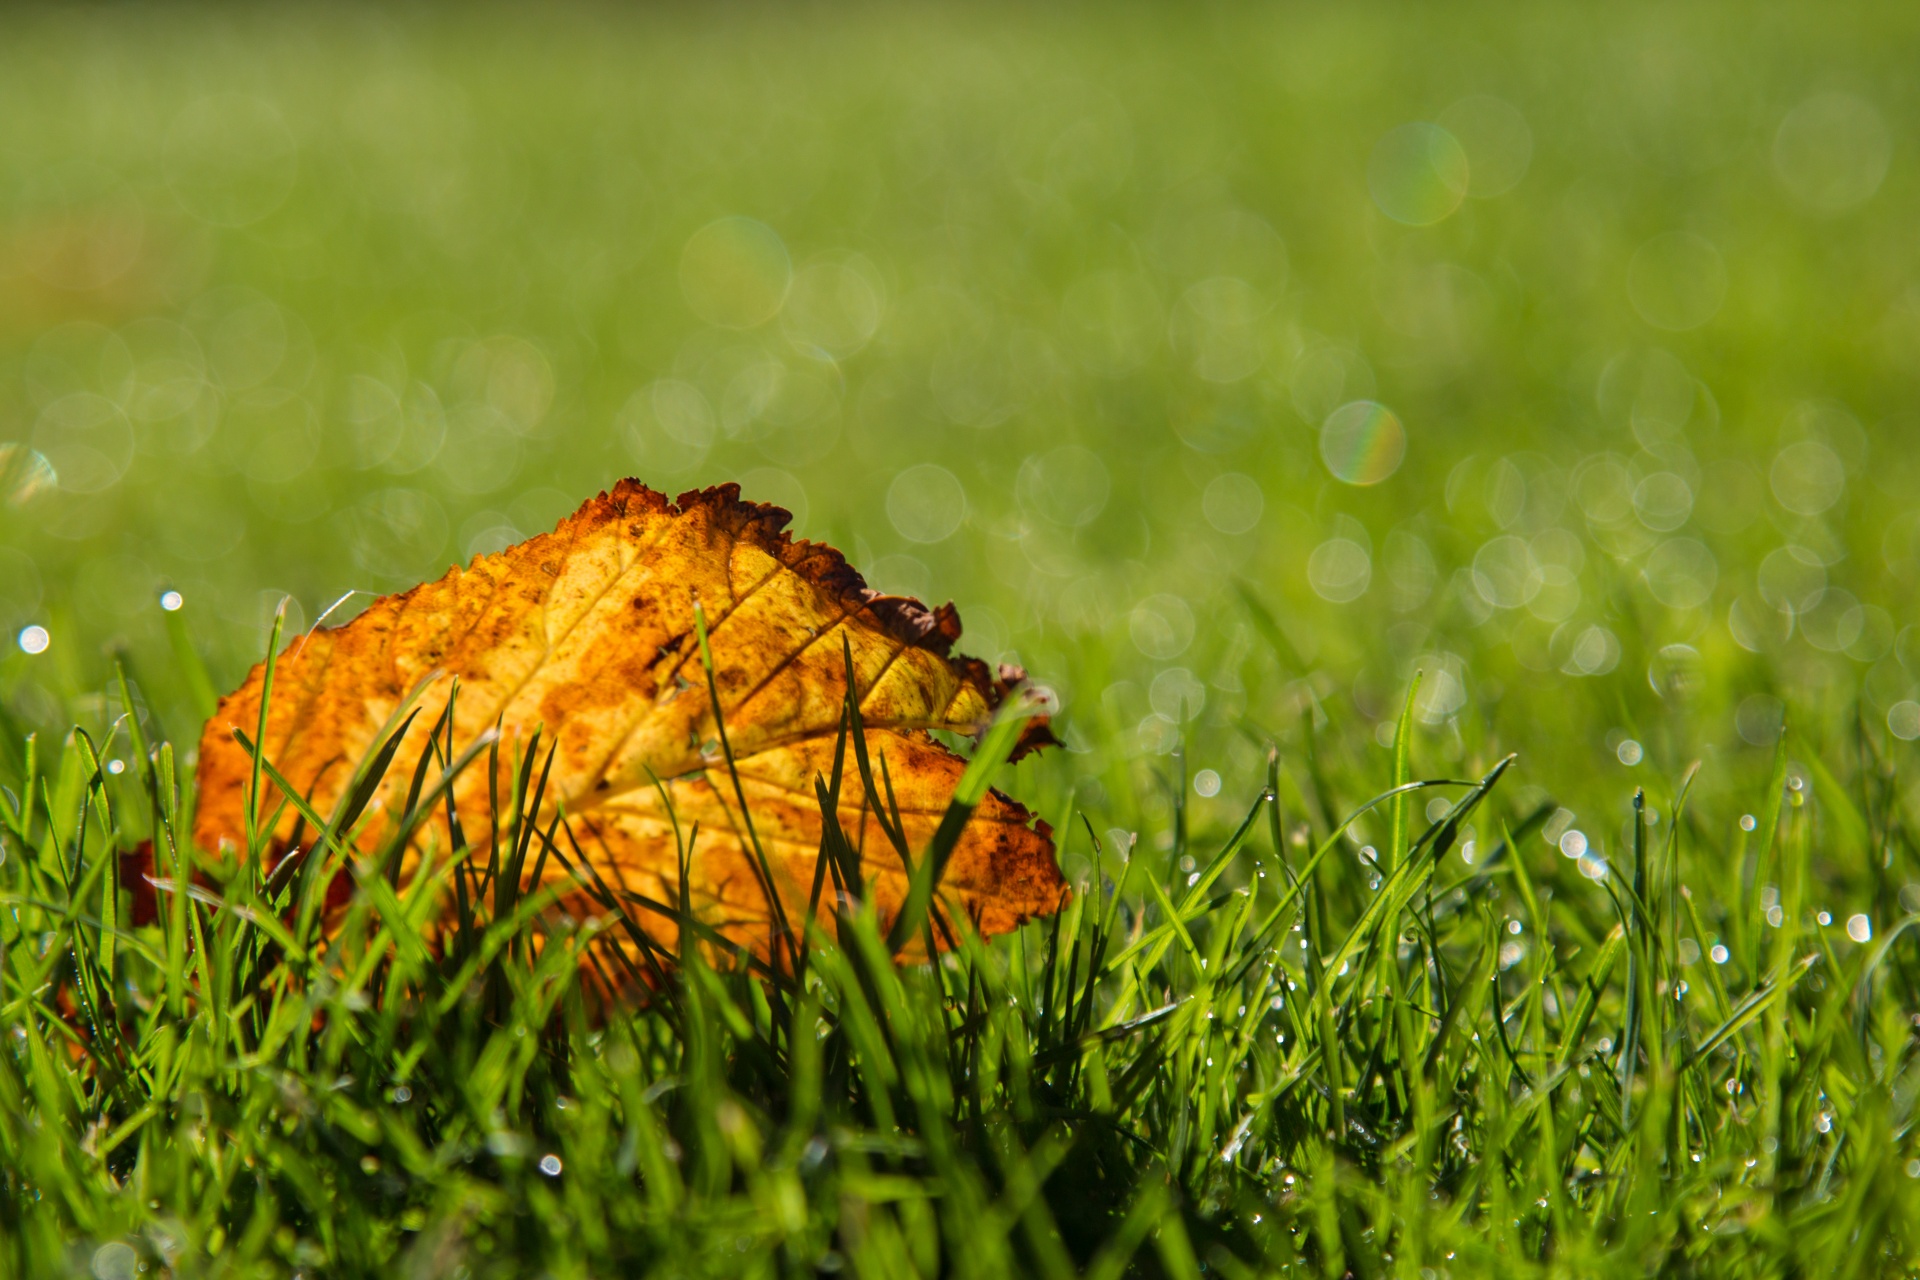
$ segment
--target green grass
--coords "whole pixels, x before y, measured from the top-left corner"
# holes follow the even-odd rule
[[[43,775],[31,740],[24,786],[5,795],[6,1054],[0,1056],[0,1260],[20,1275],[78,1266],[129,1276],[136,1263],[199,1274],[550,1273],[1199,1275],[1645,1272],[1899,1274],[1916,1259],[1914,971],[1895,943],[1916,916],[1857,946],[1807,916],[1815,839],[1872,867],[1893,851],[1878,770],[1860,792],[1791,771],[1784,745],[1752,819],[1730,824],[1687,808],[1691,775],[1664,816],[1634,793],[1631,854],[1591,881],[1541,843],[1551,803],[1522,813],[1498,787],[1511,758],[1476,779],[1414,779],[1412,696],[1398,725],[1391,786],[1358,804],[1311,744],[1297,769],[1272,758],[1268,785],[1225,839],[1188,834],[1184,754],[1169,757],[1170,822],[1141,846],[1103,850],[1071,811],[1060,830],[1100,868],[1059,916],[990,946],[970,938],[940,965],[895,967],[902,932],[854,904],[779,973],[709,946],[655,958],[611,895],[585,920],[555,916],[553,890],[522,896],[526,859],[567,856],[538,822],[537,758],[505,762],[485,741],[410,763],[375,750],[364,769],[407,768],[417,782],[396,834],[363,858],[334,843],[359,814],[311,815],[312,851],[268,875],[260,847],[218,866],[192,853],[172,744],[134,744],[135,768],[114,776],[82,730]],[[515,783],[493,830],[429,852],[413,878],[390,886],[383,870],[471,766],[506,770]],[[118,854],[141,831],[154,843],[157,918],[138,925]],[[606,1005],[579,982],[582,967],[641,978],[645,958],[655,994],[639,1008]],[[329,931],[319,901],[343,864],[357,889]],[[819,856],[848,876],[845,845],[831,830]]]
[[[0,48],[0,623],[0,686],[0,1267],[113,1275],[166,1256],[176,1272],[966,1272],[1327,1270],[1365,1274],[1913,1272],[1920,1146],[1912,1134],[1920,691],[1914,455],[1916,32],[1900,6],[1168,7],[618,7],[366,10],[322,6],[13,10]],[[198,724],[263,651],[280,608],[290,633],[540,528],[625,473],[670,491],[736,479],[891,589],[959,601],[969,653],[1023,662],[1058,698],[1064,747],[998,775],[1057,828],[1071,912],[933,969],[893,969],[870,920],[815,942],[803,990],[692,962],[647,1009],[597,1018],[562,958],[584,938],[530,934],[490,897],[431,949],[419,935],[450,874],[364,895],[325,952],[250,866],[202,867],[206,891],[137,926],[112,853],[184,828]],[[1366,399],[1404,425],[1405,458],[1382,480],[1337,439],[1341,406]],[[1443,138],[1395,130],[1436,120],[1464,147],[1467,196]],[[1470,813],[1449,810],[1517,755]]]

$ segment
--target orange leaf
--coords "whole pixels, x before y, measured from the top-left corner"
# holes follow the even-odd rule
[[[266,758],[321,816],[330,815],[389,717],[419,681],[438,672],[455,679],[454,752],[498,726],[501,805],[511,793],[514,756],[556,744],[544,812],[563,808],[578,847],[633,921],[670,952],[679,944],[675,921],[641,902],[679,903],[677,836],[654,779],[666,784],[683,839],[699,830],[690,855],[689,900],[700,921],[763,958],[784,953],[724,757],[693,625],[698,600],[709,630],[714,680],[749,814],[788,921],[798,929],[807,910],[824,828],[814,781],[830,772],[846,697],[846,650],[850,650],[876,783],[883,759],[914,858],[926,849],[965,765],[928,730],[977,734],[1020,673],[949,653],[961,625],[951,604],[938,610],[871,591],[837,551],[784,534],[785,510],[740,501],[734,484],[667,499],[630,479],[589,502],[554,530],[403,593],[382,598],[344,627],[312,631],[279,656],[263,746]],[[966,826],[939,886],[942,908],[992,935],[1059,908],[1066,896],[1047,825],[998,792],[990,792]],[[232,733],[257,731],[264,667],[257,667],[210,719],[200,744],[195,839],[203,850],[244,846],[251,759]],[[866,798],[849,749],[838,814],[885,924],[907,896],[907,875]],[[370,852],[389,834],[445,696],[435,692],[409,730],[355,837]],[[475,766],[453,788],[463,831],[485,860],[492,812],[487,769]],[[416,834],[402,871],[411,871],[424,845],[450,846],[443,816]],[[290,805],[274,834],[277,851],[292,841],[297,820]],[[271,815],[281,796],[265,781],[258,813]],[[834,899],[830,881],[819,908],[826,917]],[[550,858],[546,880],[567,874]]]

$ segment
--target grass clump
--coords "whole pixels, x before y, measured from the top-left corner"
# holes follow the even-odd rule
[[[667,957],[640,943],[625,903],[579,872],[601,910],[566,917],[524,871],[565,847],[541,824],[537,750],[510,761],[493,831],[460,833],[401,881],[396,856],[466,767],[502,768],[500,743],[434,744],[418,762],[377,750],[362,770],[410,769],[410,808],[386,849],[348,857],[355,812],[310,817],[311,851],[268,868],[264,836],[243,856],[213,861],[185,843],[190,799],[171,742],[147,742],[133,689],[121,681],[122,713],[102,740],[78,728],[54,751],[31,737],[7,777],[0,887],[0,1268],[15,1274],[460,1274],[1277,1275],[1906,1272],[1915,1264],[1914,977],[1908,918],[1815,908],[1814,850],[1890,889],[1889,865],[1912,856],[1872,749],[1844,780],[1781,746],[1745,817],[1701,812],[1689,771],[1669,798],[1633,792],[1624,853],[1562,858],[1585,840],[1550,799],[1509,795],[1510,756],[1460,780],[1417,778],[1412,691],[1382,778],[1323,755],[1309,723],[1301,753],[1270,752],[1266,785],[1229,829],[1190,824],[1184,754],[1169,756],[1165,818],[1114,847],[1071,810],[1058,829],[1086,873],[1061,915],[989,943],[967,935],[938,964],[897,966],[886,922],[847,891],[830,935],[814,929],[773,969],[699,944]],[[642,963],[653,973],[639,1004],[604,1000],[608,973]],[[158,909],[145,916],[129,850],[149,842]],[[844,889],[847,849],[831,827],[820,857]],[[353,886],[331,917],[321,906],[336,866]],[[697,909],[670,907],[697,937]]]

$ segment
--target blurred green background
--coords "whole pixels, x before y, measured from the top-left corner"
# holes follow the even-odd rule
[[[104,723],[112,651],[125,651],[163,728],[191,739],[197,712],[167,627],[180,624],[224,690],[258,657],[277,601],[307,625],[347,593],[396,590],[537,531],[626,473],[668,492],[731,480],[841,548],[883,589],[960,603],[970,652],[1022,661],[1061,696],[1068,748],[1019,784],[1058,807],[1070,785],[1096,814],[1162,806],[1171,748],[1187,737],[1196,806],[1246,804],[1274,739],[1296,758],[1313,722],[1355,766],[1385,776],[1393,719],[1417,668],[1423,773],[1463,771],[1519,749],[1523,784],[1618,813],[1627,790],[1704,758],[1720,781],[1763,773],[1785,713],[1815,741],[1920,736],[1915,368],[1920,352],[1912,8],[1764,6],[727,6],[110,8],[8,12],[0,49],[0,417],[8,481],[0,518],[0,691],[19,726]],[[1242,582],[1278,622],[1259,624]]]

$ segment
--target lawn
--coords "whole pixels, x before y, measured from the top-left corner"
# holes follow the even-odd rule
[[[0,1221],[0,1275],[1266,1275],[1912,1274],[1920,1264],[1920,950],[1913,742],[1920,737],[1920,247],[1916,20],[1903,6],[660,5],[17,7],[0,16]],[[812,939],[804,979],[692,947],[643,1008],[603,1006],[521,901],[453,899],[444,872],[318,914],[307,887],[188,847],[201,723],[272,645],[535,534],[627,475],[669,494],[733,481],[891,592],[958,604],[966,653],[1023,666],[1052,699],[1060,745],[994,775],[1054,827],[1068,909],[931,965],[897,965],[871,912]],[[136,915],[136,846],[201,882]],[[517,791],[497,838],[529,847]]]

